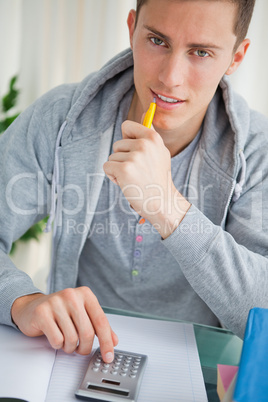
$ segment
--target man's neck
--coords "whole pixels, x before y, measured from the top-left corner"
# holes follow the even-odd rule
[[[171,157],[175,156],[185,149],[194,139],[198,133],[200,129],[200,123],[195,127],[191,127],[191,132],[189,132],[189,127],[185,127],[183,126],[175,130],[163,130],[154,127],[156,131],[160,134],[163,140],[165,145],[168,149],[170,151]]]

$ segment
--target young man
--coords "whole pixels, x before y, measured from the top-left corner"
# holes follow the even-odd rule
[[[1,140],[1,216],[0,234],[1,242],[1,322],[18,327],[25,335],[34,336],[45,334],[53,347],[85,354],[90,352],[94,335],[98,336],[104,361],[113,360],[113,347],[119,342],[99,305],[128,309],[213,325],[224,325],[242,337],[249,308],[268,306],[267,279],[268,210],[264,200],[268,187],[267,140],[268,120],[258,113],[250,111],[244,100],[232,92],[226,77],[234,72],[243,60],[250,42],[245,38],[255,0],[189,0],[138,0],[137,11],[131,10],[128,17],[131,48],[116,57],[98,72],[89,76],[79,85],[62,86],[48,93],[21,115]],[[51,198],[49,227],[54,218],[54,249],[49,295],[43,295],[25,274],[16,270],[7,256],[13,240],[17,238],[37,219],[46,215],[47,193]],[[152,128],[148,129],[141,124],[143,115],[155,97],[157,106]]]

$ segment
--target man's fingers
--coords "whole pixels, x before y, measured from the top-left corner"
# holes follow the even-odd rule
[[[128,152],[132,149],[133,145],[136,142],[132,139],[122,139],[124,140],[119,140],[114,143],[113,146],[113,151],[116,152]]]
[[[47,338],[49,342],[53,349],[58,349],[56,350],[63,348],[64,344],[64,336],[62,332],[55,321],[51,320],[50,322],[47,322],[47,325],[43,327],[42,331]]]
[[[95,322],[96,323],[95,330],[99,340],[100,348],[103,360],[108,363],[112,362],[114,358],[114,344],[112,335],[109,323],[107,318],[104,314],[104,316],[93,319],[93,326]]]
[[[115,182],[114,183],[119,185],[118,178],[117,179],[116,174],[118,167],[118,162],[114,161],[108,161],[104,163],[103,168],[105,173],[111,181]]]
[[[82,287],[81,288],[71,289],[66,289],[61,292],[61,298],[55,313],[55,319],[59,327],[63,334],[64,340],[63,350],[67,353],[71,353],[75,351],[80,354],[89,354],[91,351],[95,334],[95,331],[90,320],[90,316],[89,316],[85,306],[86,300],[91,298],[95,299],[95,297],[88,287]]]
[[[97,298],[87,286],[74,289],[66,289],[47,296],[43,295],[31,296],[22,298],[14,304],[13,313],[13,317],[14,321],[25,334],[29,336],[36,336],[44,334],[54,349],[62,349],[69,354],[75,351],[80,354],[89,354],[91,351],[95,334],[98,336],[100,346],[103,359],[107,363],[112,361],[114,357],[114,346],[118,343],[118,339],[116,335],[111,329],[107,318],[98,302]]]
[[[123,139],[134,139],[143,138],[151,132],[149,131],[155,131],[135,122],[127,120],[123,122],[121,126]]]
[[[67,353],[72,353],[76,349],[78,341],[78,334],[73,322],[67,310],[63,299],[57,294],[53,297],[45,297],[44,302],[37,306],[34,313],[36,323],[38,323],[38,326],[42,331],[48,339],[49,342],[54,349],[63,349]]]
[[[83,309],[81,313],[79,314],[79,318],[74,318],[74,321],[78,332],[79,342],[79,343],[76,349],[76,353],[83,355],[87,355],[91,352],[95,335],[95,331],[93,327],[89,317],[85,310]]]
[[[103,360],[108,363],[112,362],[114,358],[114,344],[110,326],[109,322],[106,316],[98,302],[96,298],[91,298],[91,301],[87,300],[86,307],[89,316],[99,341],[100,347],[101,352]]]
[[[113,342],[114,347],[117,346],[119,341],[118,337],[115,332],[111,329],[111,334]]]
[[[109,156],[109,161],[112,162],[110,161],[121,162],[126,161],[131,157],[129,153],[127,152],[116,152],[118,153],[114,153]]]
[[[56,319],[56,322],[63,336],[64,341],[63,342],[62,349],[67,353],[72,353],[76,350],[79,339],[79,337],[75,326],[73,322],[67,313],[61,316],[60,319]]]

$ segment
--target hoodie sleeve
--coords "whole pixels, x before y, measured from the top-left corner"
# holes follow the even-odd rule
[[[0,293],[1,297],[0,310],[0,323],[13,326],[10,311],[14,300],[23,295],[41,292],[33,284],[29,276],[15,267],[8,256],[13,242],[22,236],[34,223],[47,216],[49,209],[49,198],[53,166],[55,145],[58,131],[68,112],[73,91],[72,86],[62,86],[44,95],[17,118],[13,124],[0,137],[0,221]]]
[[[247,176],[243,191],[238,201],[231,203],[228,214],[225,230],[211,222],[202,212],[192,205],[187,214],[177,229],[163,242],[178,262],[185,276],[192,287],[225,326],[242,338],[243,337],[249,310],[254,307],[268,308],[268,206],[266,197],[268,193],[268,168],[266,160],[267,150],[265,146],[257,152],[251,152],[247,156]]]

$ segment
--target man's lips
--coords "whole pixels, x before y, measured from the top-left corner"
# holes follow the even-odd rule
[[[170,108],[183,104],[185,101],[185,100],[178,98],[170,96],[167,94],[158,93],[158,92],[151,91],[153,95],[156,99],[156,103],[160,106],[164,106]]]

